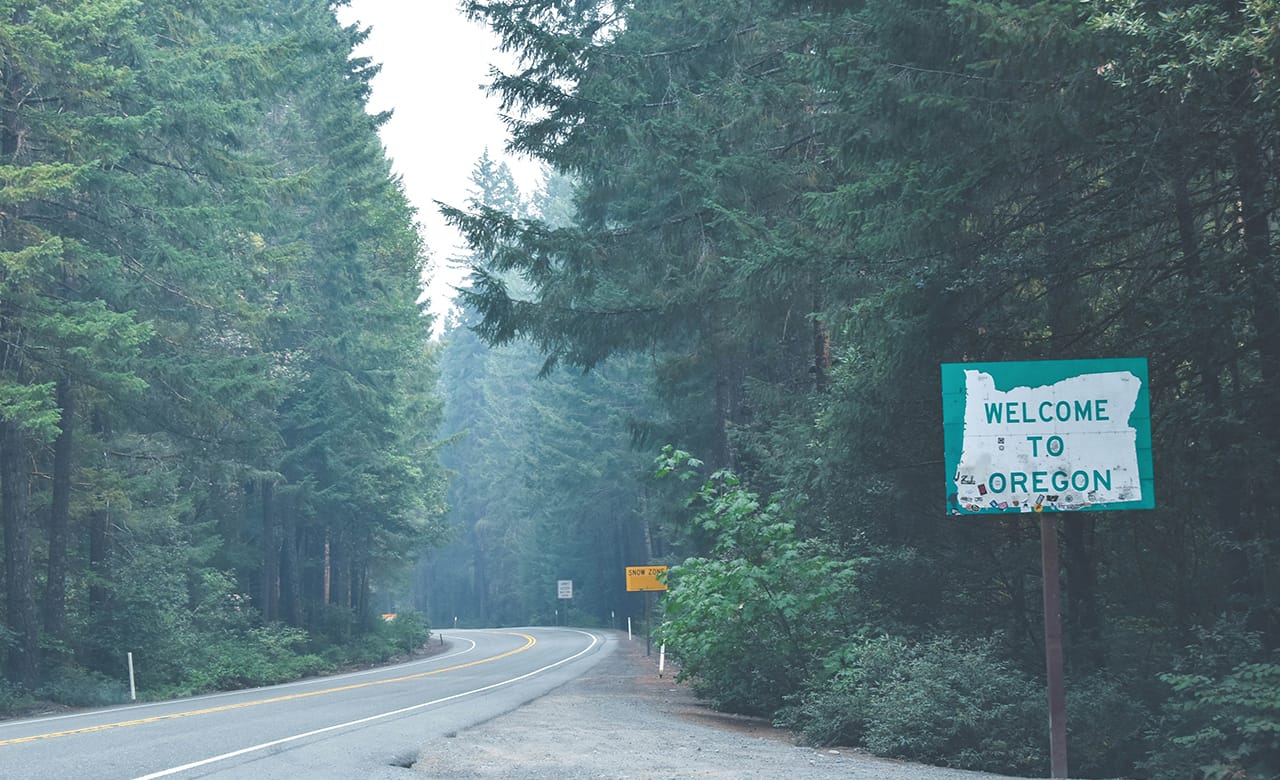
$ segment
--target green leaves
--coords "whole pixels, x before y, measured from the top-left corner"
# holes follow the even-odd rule
[[[1170,741],[1170,747],[1156,751],[1159,759],[1149,764],[1160,778],[1175,776],[1170,770],[1174,765],[1198,766],[1202,777],[1217,780],[1246,774],[1262,776],[1273,770],[1280,755],[1280,665],[1272,663],[1243,663],[1218,679],[1202,674],[1165,674],[1160,677],[1176,694],[1166,705],[1161,734]]]
[[[816,662],[857,627],[853,562],[833,558],[825,544],[798,538],[778,501],[761,502],[758,496],[746,490],[732,473],[722,470],[713,474],[691,498],[698,509],[693,521],[712,541],[708,556],[688,559],[671,569],[669,579],[672,584],[662,601],[665,619],[658,633],[681,663],[681,674],[694,682],[695,689],[722,708],[771,715],[797,690]],[[674,473],[673,464],[692,469],[697,461],[668,446],[658,460],[658,478]]]
[[[15,422],[31,437],[48,443],[57,436],[59,419],[61,413],[54,401],[54,383],[49,383],[34,385],[4,381],[0,381],[0,417],[6,420]]]
[[[675,449],[673,445],[665,445],[662,449],[659,457],[656,462],[655,477],[661,479],[678,472],[678,477],[682,482],[686,482],[696,477],[699,469],[703,466],[703,462],[684,451]]]
[[[528,122],[516,122],[517,146],[575,177],[573,224],[532,219],[510,207],[449,212],[478,255],[468,298],[490,343],[528,342],[556,362],[597,370],[628,354],[645,355],[673,424],[671,444],[651,470],[702,485],[654,531],[661,558],[694,555],[672,574],[673,632],[721,700],[753,709],[811,683],[730,675],[733,653],[751,658],[752,641],[788,642],[786,626],[826,609],[805,599],[822,571],[861,558],[856,604],[863,623],[898,637],[918,673],[878,703],[885,748],[981,763],[984,752],[1022,767],[1038,759],[1026,733],[1015,729],[984,743],[980,712],[967,712],[947,744],[896,719],[900,710],[938,721],[963,690],[1020,713],[1025,669],[1038,668],[1042,650],[1029,630],[1038,618],[1034,527],[1018,521],[972,526],[948,521],[935,509],[941,437],[936,366],[939,362],[1147,355],[1153,367],[1156,440],[1166,478],[1153,536],[1148,523],[1065,522],[1063,529],[1068,654],[1074,678],[1106,701],[1127,702],[1114,727],[1094,715],[1077,719],[1073,740],[1089,746],[1088,772],[1128,776],[1145,750],[1152,767],[1233,766],[1234,757],[1209,756],[1235,737],[1205,735],[1195,765],[1161,750],[1161,737],[1140,744],[1148,713],[1171,693],[1158,683],[1194,627],[1226,613],[1263,629],[1270,639],[1236,662],[1267,663],[1277,635],[1278,595],[1272,509],[1257,487],[1280,480],[1280,266],[1274,240],[1278,13],[1276,2],[895,1],[844,3],[673,0],[621,6],[601,2],[468,3],[470,14],[491,24],[523,63],[493,80],[508,105],[534,109]],[[689,451],[707,453],[710,481],[690,467]],[[1234,664],[1196,681],[1198,691],[1222,681]],[[1212,735],[1237,735],[1239,726],[1214,722]],[[970,654],[974,638],[1000,637]]]
[[[47,551],[50,592],[73,635],[59,648],[87,666],[111,663],[126,636],[150,637],[168,657],[149,666],[153,686],[184,680],[183,657],[221,629],[183,616],[192,605],[234,594],[244,597],[228,657],[282,669],[303,633],[254,633],[262,614],[297,624],[325,613],[323,582],[300,574],[329,567],[347,624],[319,627],[346,636],[368,623],[370,582],[394,582],[437,533],[443,478],[435,462],[433,435],[439,420],[429,322],[417,300],[426,253],[365,106],[372,69],[350,57],[357,34],[339,26],[325,3],[141,3],[134,0],[80,0],[59,4],[20,3],[0,17],[0,158],[0,388],[0,416],[18,432],[0,455],[6,470],[6,519],[22,521],[4,539],[13,560],[7,620],[33,676],[38,673],[34,599]],[[58,521],[43,525],[47,506],[61,507]],[[33,475],[60,471],[71,476],[51,481]]]
[[[960,643],[946,638],[916,643],[894,635],[852,641],[828,655],[820,671],[783,717],[790,724],[804,729],[806,736],[818,744],[852,744],[864,746],[878,755],[904,757],[961,768],[1036,773],[1045,759],[1043,736],[1037,726],[1043,693],[1039,685],[1003,661],[991,640]]]
[[[52,163],[29,165],[0,165],[0,202],[7,206],[11,207],[40,198],[55,199],[72,191],[87,170],[86,166],[70,163]]]

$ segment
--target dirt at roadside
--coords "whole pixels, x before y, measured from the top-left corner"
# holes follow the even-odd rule
[[[833,750],[796,746],[793,736],[761,720],[716,713],[701,705],[686,686],[675,683],[671,675],[657,677],[656,656],[646,657],[644,641],[629,642],[623,637],[614,652],[581,677],[515,711],[448,738],[425,743],[412,770],[423,777],[456,780],[576,780],[580,779],[653,780],[672,778],[777,778],[790,780],[995,780],[1002,776],[929,767],[868,757],[849,750]]]

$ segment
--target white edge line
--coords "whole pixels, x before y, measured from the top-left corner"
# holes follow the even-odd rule
[[[353,672],[309,677],[285,683],[158,701],[89,710],[61,715],[30,718],[0,722],[0,729],[12,727],[155,708],[169,705],[198,702],[311,685],[326,685],[332,682],[451,659],[472,652],[476,646],[475,641],[462,637],[455,637],[462,641],[469,642],[471,646],[465,649],[443,655],[433,656],[388,666],[384,666]]]
[[[523,680],[577,659],[594,648],[600,641],[597,636],[588,632],[568,629],[590,637],[592,641],[587,647],[575,654],[543,667],[512,678],[438,699],[383,713],[263,743],[138,777],[133,780],[153,780],[269,748],[325,733],[403,714],[489,690]]]

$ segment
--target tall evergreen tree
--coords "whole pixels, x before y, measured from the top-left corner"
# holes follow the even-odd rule
[[[996,637],[993,651],[1025,673],[1038,673],[1040,649],[1035,527],[1016,517],[959,522],[930,507],[941,469],[938,362],[1146,355],[1151,363],[1161,510],[1144,517],[1061,516],[1069,661],[1078,683],[1140,713],[1162,706],[1157,674],[1194,659],[1219,678],[1230,671],[1205,636],[1238,635],[1236,660],[1263,661],[1276,645],[1275,594],[1263,571],[1274,567],[1276,546],[1257,487],[1274,482],[1274,332],[1277,322],[1274,236],[1266,218],[1276,187],[1267,165],[1275,142],[1273,3],[1014,3],[990,0],[832,3],[666,1],[645,5],[473,2],[466,6],[523,59],[492,84],[509,111],[535,117],[514,123],[515,146],[572,175],[580,185],[574,224],[566,228],[491,209],[448,212],[477,252],[476,286],[467,296],[481,316],[477,331],[493,344],[528,338],[549,360],[591,368],[628,351],[653,354],[665,393],[682,401],[679,444],[739,470],[748,484],[794,505],[796,530],[861,561],[858,603],[872,630],[912,636]],[[1086,725],[1073,738],[1097,746],[1087,772],[1124,774],[1141,757],[1141,726],[1108,743]],[[837,686],[868,646],[851,639],[813,678]],[[530,288],[512,293],[513,276]]]
[[[32,689],[41,675],[40,648],[57,650],[45,666],[114,664],[130,643],[148,639],[163,660],[149,666],[150,682],[198,685],[210,634],[252,641],[243,623],[232,633],[228,603],[250,596],[267,618],[304,622],[299,584],[325,564],[309,519],[319,512],[336,518],[350,618],[333,629],[340,636],[367,622],[368,593],[431,539],[443,489],[431,442],[438,417],[428,319],[417,302],[424,253],[410,209],[376,138],[379,121],[364,112],[372,67],[350,56],[362,33],[340,27],[328,2],[213,5],[85,1],[56,6],[11,2],[0,19],[0,53],[5,89],[0,109],[0,258],[0,325],[6,346],[0,376],[0,507],[5,529],[5,678]],[[321,453],[307,461],[290,443]],[[327,632],[318,606],[309,622]],[[323,437],[345,432],[344,449]],[[280,583],[293,600],[280,609]],[[299,423],[330,428],[297,433]]]
[[[542,357],[526,343],[489,348],[469,329],[480,324],[475,312],[465,311],[446,331],[441,380],[446,400],[446,427],[452,442],[441,457],[453,473],[448,500],[455,541],[432,558],[436,618],[487,625],[551,621],[572,607],[576,619],[604,623],[627,608],[621,575],[625,566],[648,561],[648,524],[655,518],[643,510],[645,455],[630,448],[631,432],[654,422],[656,406],[643,360],[629,360],[584,377],[553,370],[537,380]],[[473,169],[470,207],[519,210],[521,201],[506,166],[493,164],[486,153]],[[572,210],[571,189],[563,179],[551,178],[533,203],[543,220]],[[573,604],[557,604],[555,586],[563,578],[576,582]],[[510,275],[512,290],[528,292],[517,275]]]

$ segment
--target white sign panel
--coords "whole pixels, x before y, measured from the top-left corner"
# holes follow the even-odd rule
[[[1130,367],[1138,361],[1048,361],[1041,363],[944,364],[944,424],[948,424],[948,493],[953,513],[1133,508],[1154,507],[1150,486],[1150,452],[1145,363]],[[1048,375],[1035,370],[1045,365],[1051,369]]]

